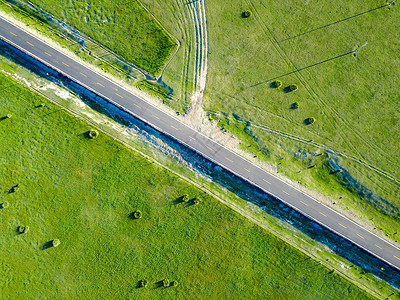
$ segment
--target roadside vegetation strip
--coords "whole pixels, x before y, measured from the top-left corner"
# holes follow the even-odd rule
[[[241,146],[259,158],[274,164],[280,173],[332,199],[319,198],[347,214],[351,211],[370,228],[381,228],[384,234],[397,241],[395,234],[400,223],[395,207],[400,207],[398,196],[400,192],[399,177],[400,153],[398,144],[386,142],[396,139],[400,129],[396,121],[397,114],[394,93],[399,83],[398,68],[381,62],[393,60],[399,50],[391,32],[400,16],[396,6],[388,6],[357,16],[357,14],[385,4],[370,0],[364,3],[343,1],[335,2],[335,10],[329,5],[319,6],[303,4],[299,6],[295,1],[289,1],[286,7],[275,3],[267,7],[263,1],[234,1],[229,5],[217,0],[207,4],[207,17],[210,45],[208,81],[204,104],[211,118],[219,122],[220,126],[242,140]],[[368,46],[355,53],[282,78],[280,89],[274,84],[249,88],[256,83],[285,74],[299,66],[308,66],[345,53],[351,53],[367,42]],[[356,16],[348,20],[279,44],[282,39],[332,23],[332,19],[341,20],[352,16]],[[334,161],[346,173],[333,172],[328,161]],[[295,137],[299,141],[291,141],[285,137],[273,136],[279,132]],[[332,150],[330,154],[315,148],[312,143]],[[239,17],[240,11],[252,11],[248,18]],[[298,89],[294,92],[286,88],[297,83]],[[265,132],[265,127],[273,130],[274,135]],[[284,7],[296,8],[296,13]],[[346,153],[339,158],[334,154]],[[379,79],[374,79],[375,74],[379,74]],[[302,141],[309,141],[306,146]]]
[[[0,275],[8,280],[0,282],[2,295],[15,298],[34,296],[39,293],[48,297],[71,297],[76,294],[93,297],[128,297],[136,296],[163,299],[167,297],[197,297],[205,288],[213,295],[227,295],[231,297],[268,297],[276,294],[276,283],[281,286],[279,293],[296,298],[322,297],[327,294],[336,299],[348,298],[369,299],[370,296],[342,278],[337,276],[282,241],[249,222],[205,193],[102,134],[92,141],[83,135],[90,127],[0,74],[0,84],[7,87],[0,96],[0,108],[14,114],[10,122],[0,121],[0,127],[6,127],[7,131],[0,131],[2,153],[7,155],[1,162],[0,175],[1,197],[12,203],[12,209],[0,210],[4,221],[0,223],[2,234],[0,265],[8,267],[0,268]],[[179,282],[179,286],[173,289],[154,288],[164,279]],[[29,219],[30,233],[15,237],[15,229],[22,224],[26,224]],[[5,193],[5,189],[16,183],[20,186],[17,193]],[[177,200],[187,194],[197,206]],[[129,215],[140,210],[140,218],[133,219]],[[15,157],[9,149],[19,149],[19,155]],[[137,288],[140,281],[150,288]],[[242,254],[232,256],[232,248]],[[263,286],[255,291],[254,286]],[[45,103],[40,108],[37,103]]]

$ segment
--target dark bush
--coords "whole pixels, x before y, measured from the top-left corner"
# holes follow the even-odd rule
[[[290,108],[293,109],[298,109],[299,105],[298,106],[298,102],[295,102],[291,104]]]
[[[90,130],[88,134],[89,136],[89,138],[93,139],[97,137],[99,134],[96,130]]]
[[[60,244],[60,240],[56,239],[52,240],[52,246],[54,247],[58,247]]]
[[[1,208],[8,208],[9,207],[9,203],[6,201],[1,204]]]
[[[147,280],[140,280],[139,283],[139,287],[146,287],[148,283]]]
[[[314,123],[315,121],[316,120],[312,117],[305,119],[304,122],[306,125],[309,125]]]
[[[244,11],[244,13],[243,11],[241,15],[242,17],[243,18],[247,18],[251,16],[251,12],[249,11]]]
[[[169,280],[168,279],[164,279],[162,282],[163,287],[169,287]]]
[[[141,211],[138,210],[134,212],[133,211],[132,215],[134,219],[139,219],[143,216],[142,215]]]
[[[294,84],[293,84],[289,86],[290,91],[294,91],[298,89],[298,86]]]
[[[278,88],[282,86],[282,82],[279,80],[277,80],[273,82],[273,86],[276,88]]]

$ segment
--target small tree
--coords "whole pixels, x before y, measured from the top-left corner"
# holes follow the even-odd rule
[[[27,233],[29,231],[29,227],[28,226],[24,226],[20,225],[22,226],[18,226],[18,233],[22,234],[23,233]]]
[[[194,198],[193,200],[193,204],[196,205],[200,203],[200,199],[198,198]]]
[[[142,215],[141,211],[138,210],[134,212],[133,213],[132,215],[134,219],[139,219],[143,216]]]
[[[1,204],[1,208],[8,208],[9,207],[9,203],[6,201],[5,201]]]
[[[172,281],[171,284],[171,286],[175,287],[178,286],[178,282],[176,281]]]
[[[7,119],[11,118],[13,116],[10,114],[8,114],[4,117]]]
[[[58,247],[60,244],[60,240],[56,239],[52,240],[52,246],[54,247]]]
[[[289,85],[289,87],[290,91],[294,91],[298,89],[298,86],[295,84],[291,84],[293,85]]]
[[[298,102],[294,102],[294,104],[293,102],[290,108],[293,109],[298,109],[299,105]]]
[[[182,202],[186,202],[190,199],[189,198],[188,194],[186,194],[182,196]]]
[[[90,130],[88,134],[90,136],[88,137],[92,139],[96,138],[99,134],[97,131],[92,129],[93,130]]]
[[[242,18],[247,18],[251,16],[251,12],[249,11],[246,11],[242,12],[241,16],[242,14]]]
[[[312,117],[305,119],[305,121],[304,121],[306,125],[309,125],[314,123],[315,121],[316,120]]]
[[[144,280],[140,280],[139,283],[139,287],[146,287],[148,283],[147,280],[143,279]]]
[[[279,80],[277,80],[273,82],[274,87],[277,88],[281,87],[282,86],[282,82]]]
[[[169,287],[169,280],[168,279],[164,279],[162,282],[163,287]]]

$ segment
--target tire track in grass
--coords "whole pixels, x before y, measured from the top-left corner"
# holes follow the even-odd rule
[[[322,109],[323,114],[326,115],[327,119],[334,128],[335,126],[334,120],[338,120],[341,123],[346,126],[353,135],[361,140],[371,149],[379,155],[392,162],[398,165],[398,163],[393,161],[389,159],[384,155],[384,151],[378,147],[374,146],[363,138],[363,136],[348,123],[348,121],[344,120],[336,110],[328,105],[319,95],[311,85],[306,80],[301,72],[296,72],[295,75],[309,93],[317,102]],[[288,66],[298,70],[294,63],[286,54],[280,46],[277,40],[274,36],[269,28],[262,20],[259,16],[259,14],[253,3],[249,0],[247,0],[248,5],[252,7],[257,20],[262,29],[263,27],[267,30],[263,30],[266,35],[273,44],[275,48],[284,60]],[[338,132],[340,136],[350,149],[359,156],[365,159],[362,154],[358,151],[357,147],[353,144],[350,137],[346,135],[341,131]],[[330,111],[329,115],[325,113],[325,109]],[[380,170],[386,174],[390,174],[388,172]],[[390,175],[391,179],[395,176]],[[332,117],[333,121],[329,118]],[[362,159],[356,158],[360,160]]]

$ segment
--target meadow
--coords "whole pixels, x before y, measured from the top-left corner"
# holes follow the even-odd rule
[[[123,2],[117,1],[99,0],[88,2],[73,1],[65,0],[56,2],[47,0],[30,1],[32,4],[57,18],[60,21],[65,23],[69,26],[77,29],[81,32],[117,54],[136,66],[151,74],[158,74],[163,67],[171,53],[176,46],[175,42],[161,26],[141,4],[137,1]]]
[[[123,146],[101,132],[92,140],[87,133],[94,128],[1,74],[0,79],[1,144],[0,149],[0,204],[9,203],[0,209],[1,219],[0,256],[1,294],[3,299],[21,299],[38,297],[72,299],[108,299],[113,298],[150,299],[200,298],[207,299],[235,298],[314,299],[370,299],[369,295],[339,276],[228,208],[212,197],[173,174]],[[163,280],[177,282],[176,286],[163,287]],[[141,219],[131,218],[134,211],[141,211]],[[57,238],[61,243],[55,248],[50,243]],[[29,227],[29,231],[20,234],[21,226]],[[147,287],[139,287],[142,279],[147,281]],[[183,202],[182,195],[188,195],[189,201]],[[200,199],[196,206],[194,198]]]
[[[400,61],[397,56],[399,32],[393,31],[399,17],[398,6],[389,6],[386,1],[372,1],[356,2],[342,1],[316,5],[314,1],[302,2],[291,0],[267,4],[260,0],[237,0],[232,2],[214,1],[207,2],[207,12],[210,47],[208,77],[204,107],[212,118],[218,121],[221,127],[233,133],[243,141],[242,146],[262,160],[267,160],[277,167],[279,172],[330,198],[340,210],[355,214],[361,220],[366,220],[395,240],[395,231],[400,225],[399,201],[400,189],[400,153],[397,141],[400,130],[398,98],[395,93],[399,82]],[[243,11],[250,11],[250,17],[242,18]],[[278,79],[283,85],[277,89],[274,83]],[[292,92],[288,87],[293,84],[299,88]],[[316,120],[312,125],[306,121],[310,118]],[[340,169],[345,171],[333,173]],[[356,52],[351,52],[364,46]]]

